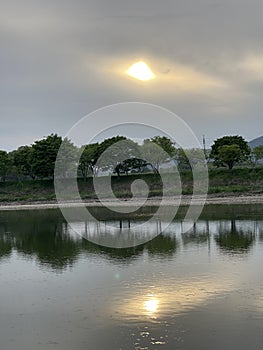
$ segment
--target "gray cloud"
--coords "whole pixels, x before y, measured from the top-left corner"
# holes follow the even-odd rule
[[[205,133],[210,141],[223,134],[238,133],[250,139],[263,133],[261,113],[262,103],[261,93],[263,86],[263,51],[262,40],[263,24],[261,18],[263,7],[262,1],[230,0],[215,1],[203,0],[198,1],[174,0],[159,1],[155,0],[131,1],[116,0],[82,1],[31,1],[21,2],[17,1],[1,1],[0,26],[0,42],[1,48],[0,61],[1,73],[0,88],[1,92],[0,115],[1,120],[0,139],[0,148],[9,150],[53,132],[64,135],[70,127],[84,115],[107,104],[134,100],[159,104],[178,114],[191,125],[199,138]],[[145,59],[156,73],[156,79],[147,85],[141,85],[125,76],[122,72],[136,59]]]

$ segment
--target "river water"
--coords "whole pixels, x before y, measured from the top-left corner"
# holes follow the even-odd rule
[[[182,233],[180,219],[175,220],[166,231],[145,244],[136,247],[121,249],[101,247],[75,234],[66,223],[58,210],[0,212],[0,350],[45,350],[49,349],[78,350],[175,349],[263,349],[263,223],[262,206],[244,206],[208,206],[190,233]],[[120,228],[120,222],[116,219],[101,224]],[[80,222],[74,225],[84,225]]]

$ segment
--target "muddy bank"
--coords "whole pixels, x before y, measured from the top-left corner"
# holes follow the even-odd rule
[[[60,207],[78,207],[82,206],[91,207],[99,207],[104,205],[104,204],[99,201],[90,200],[82,202],[65,202],[59,205],[56,201],[48,202],[16,202],[0,203],[0,210],[14,210],[47,209],[51,209]],[[221,196],[212,195],[208,195],[205,201],[205,205],[222,204],[263,204],[263,195],[261,194],[259,195]],[[163,199],[163,204],[168,205],[189,205],[190,203],[194,205],[200,205],[204,203],[204,198],[200,196],[193,197],[193,200],[191,196],[182,196],[182,198],[178,197],[168,197]],[[138,200],[124,199],[119,200],[105,200],[105,205],[109,206],[138,206]],[[162,199],[155,197],[147,200],[143,205],[146,206],[159,206]]]

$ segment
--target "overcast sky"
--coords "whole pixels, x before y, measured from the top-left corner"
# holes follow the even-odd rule
[[[262,111],[263,107],[263,4],[262,0],[129,0],[54,0],[0,1],[0,68],[1,108],[0,149],[11,150],[21,145],[28,144],[53,132],[64,136],[73,125],[85,115],[100,107],[117,102],[138,101],[157,104],[175,112],[191,126],[199,139],[205,134],[208,144],[221,135],[241,134],[248,140],[263,135]],[[139,60],[145,61],[155,73],[155,79],[147,83],[141,83],[128,77],[124,72],[130,65]]]

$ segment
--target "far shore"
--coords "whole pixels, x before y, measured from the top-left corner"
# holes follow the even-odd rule
[[[0,202],[0,211],[15,210],[55,209],[61,207],[65,208],[82,207],[101,207],[104,205],[99,201],[87,200],[82,202],[78,201],[70,201],[59,204],[55,201],[40,201],[32,202],[28,201],[18,202]],[[222,195],[216,195],[212,194],[207,196],[205,201],[205,205],[209,205],[224,204],[228,205],[233,204],[263,204],[263,194]],[[175,205],[189,205],[192,197],[188,195],[185,195],[181,197],[167,197],[163,199],[163,204],[168,206]],[[138,200],[126,198],[128,199],[114,200],[105,199],[105,204],[112,207],[125,206],[138,206]],[[159,206],[162,198],[156,197],[151,197],[142,205],[151,206]],[[196,196],[192,201],[191,205],[201,205],[204,199],[200,196]]]

